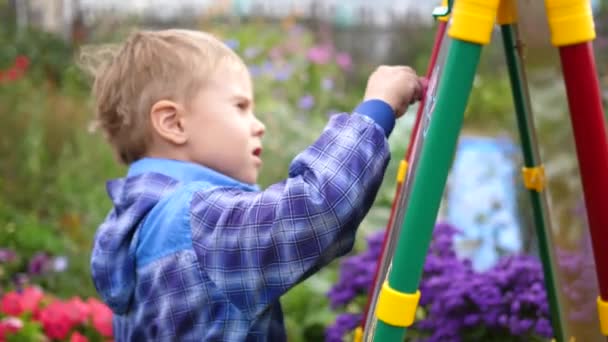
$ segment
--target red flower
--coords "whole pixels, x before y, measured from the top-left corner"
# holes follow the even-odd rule
[[[23,71],[14,67],[6,71],[6,76],[7,80],[11,81],[15,81],[19,79],[23,74]]]
[[[36,314],[38,310],[38,306],[40,302],[44,296],[43,292],[37,287],[29,287],[24,289],[21,295],[21,301],[22,309],[27,312],[31,312],[34,314]]]
[[[38,306],[44,295],[41,290],[35,287],[28,287],[21,292],[21,293],[13,291],[6,294],[2,299],[0,311],[8,315],[18,316],[24,312],[31,312],[35,317],[38,311]]]
[[[23,323],[20,318],[14,317],[8,317],[4,319],[3,319],[1,323],[5,328],[7,332],[13,333],[19,331],[22,327],[23,329]]]
[[[28,57],[23,55],[20,55],[15,58],[14,65],[17,69],[24,71],[26,70],[30,63],[30,61]]]
[[[69,342],[89,342],[89,340],[83,335],[78,332],[74,332],[71,336]]]
[[[1,321],[0,323],[0,342],[5,342],[6,340],[7,328]]]
[[[69,312],[72,319],[74,323],[79,324],[83,324],[87,322],[92,311],[90,307],[81,299],[77,297],[74,297],[66,303],[69,307]]]
[[[0,306],[0,311],[5,314],[9,315],[18,316],[23,312],[23,309],[21,301],[21,296],[17,292],[13,291],[12,292],[6,293],[2,299]]]
[[[45,308],[40,311],[39,319],[47,336],[53,339],[65,339],[75,324],[73,315],[69,310],[69,306],[59,301],[54,301]]]
[[[4,342],[6,337],[6,335],[14,333],[20,330],[23,326],[23,322],[19,318],[15,317],[8,317],[0,321],[0,342]]]
[[[112,324],[112,311],[104,304],[98,300],[93,298],[89,298],[88,302],[92,317],[92,321],[93,325],[102,336],[107,337],[113,337]]]

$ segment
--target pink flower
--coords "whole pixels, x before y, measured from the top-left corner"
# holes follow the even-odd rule
[[[0,312],[10,315],[18,316],[24,312],[31,312],[35,317],[38,311],[38,306],[44,295],[42,291],[35,287],[29,287],[24,289],[21,293],[14,291],[5,294],[0,305]]]
[[[307,58],[312,62],[318,64],[326,64],[330,61],[332,54],[333,50],[331,46],[327,45],[318,45],[309,49],[307,54]]]
[[[113,337],[112,324],[112,311],[104,304],[98,300],[93,298],[89,298],[88,302],[92,317],[93,325],[100,334],[105,337]]]
[[[29,287],[24,289],[21,295],[21,301],[22,309],[27,312],[31,312],[35,314],[37,313],[39,304],[44,296],[43,292],[39,288],[35,287]]]
[[[337,54],[336,55],[336,62],[343,70],[348,71],[352,69],[352,59],[350,54],[342,52],[341,52]]]
[[[21,296],[17,292],[13,291],[12,292],[6,293],[2,299],[2,301],[0,304],[0,312],[8,315],[19,316],[23,311],[21,300]]]
[[[3,319],[1,323],[6,329],[6,331],[11,332],[16,332],[23,328],[23,322],[20,318],[14,317],[8,317],[4,319]]]
[[[65,339],[75,324],[74,316],[69,310],[69,306],[59,301],[54,301],[45,308],[40,311],[39,319],[47,336],[53,339]]]
[[[19,318],[13,317],[8,317],[0,321],[0,341],[3,342],[5,341],[6,335],[14,333],[20,330],[23,326],[23,322]]]
[[[23,75],[23,71],[19,69],[15,68],[10,68],[12,69],[7,70],[5,76],[6,74],[6,78],[10,81],[15,81],[19,79]]]
[[[16,68],[23,71],[26,70],[30,63],[29,57],[22,55],[15,57],[14,65]]]
[[[73,298],[69,300],[66,304],[69,306],[69,310],[71,317],[75,323],[79,324],[83,324],[87,322],[92,311],[89,305],[81,299],[77,297],[73,297]]]
[[[78,332],[74,332],[71,336],[69,342],[88,342],[89,340],[83,335]]]
[[[272,60],[279,60],[283,58],[283,53],[281,49],[277,47],[275,47],[270,50],[269,54]]]

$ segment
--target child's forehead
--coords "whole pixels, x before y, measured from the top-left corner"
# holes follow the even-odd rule
[[[223,83],[227,82],[238,83],[252,87],[252,78],[249,71],[247,67],[243,65],[239,65],[238,63],[226,63],[223,65],[219,65],[212,75],[212,79]]]

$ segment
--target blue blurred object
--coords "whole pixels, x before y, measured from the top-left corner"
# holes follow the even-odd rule
[[[355,8],[352,3],[342,2],[336,4],[336,10],[334,19],[334,23],[338,26],[343,27],[343,28],[352,26],[357,23],[357,19],[355,16]]]
[[[458,256],[470,259],[475,270],[482,271],[492,267],[503,255],[514,254],[522,251],[523,245],[521,230],[517,215],[516,162],[513,158],[517,147],[509,140],[505,139],[478,137],[462,137],[457,148],[456,158],[449,179],[446,211],[447,221],[462,230],[454,239],[454,247]]]
[[[250,0],[233,0],[233,9],[234,13],[238,16],[245,16],[250,14],[252,5]]]
[[[591,3],[593,14],[598,14],[599,11],[601,7],[601,0],[591,0]]]

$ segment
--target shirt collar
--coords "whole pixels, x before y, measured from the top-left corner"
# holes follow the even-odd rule
[[[152,172],[163,174],[182,182],[205,181],[217,186],[222,186],[235,187],[249,191],[259,191],[258,185],[244,183],[206,167],[193,163],[184,161],[160,158],[145,157],[136,161],[130,165],[127,176],[130,177]]]

